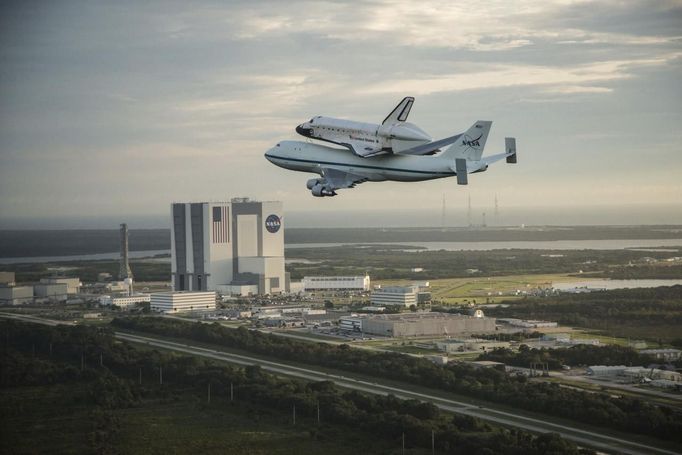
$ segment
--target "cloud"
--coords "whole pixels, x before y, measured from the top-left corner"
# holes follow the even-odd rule
[[[572,94],[579,92],[588,93],[608,93],[613,91],[609,88],[584,85],[617,80],[633,77],[633,71],[639,67],[664,65],[682,55],[675,53],[652,58],[625,61],[619,60],[607,61],[571,66],[492,65],[477,71],[445,75],[424,75],[418,78],[391,80],[365,87],[361,90],[366,93],[409,93],[417,95],[428,95],[436,93],[489,89],[517,86],[545,86],[547,91],[555,93]]]

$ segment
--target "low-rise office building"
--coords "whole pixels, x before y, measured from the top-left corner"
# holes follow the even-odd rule
[[[211,311],[216,309],[216,291],[210,291],[194,292],[188,291],[178,291],[174,292],[156,293],[151,294],[150,305],[151,310],[159,312],[170,313],[196,311]]]
[[[371,302],[372,306],[397,306],[406,308],[413,305],[417,306],[418,300],[419,286],[391,286],[375,290],[371,295]]]
[[[364,276],[305,276],[302,281],[304,291],[307,292],[313,291],[336,290],[350,291],[365,292],[370,290],[370,278],[368,274]]]
[[[100,297],[100,304],[106,306],[115,306],[121,309],[127,310],[151,301],[151,294],[135,294],[128,296],[130,295],[111,296],[107,295]]]

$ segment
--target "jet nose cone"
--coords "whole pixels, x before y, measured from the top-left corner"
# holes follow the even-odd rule
[[[312,137],[312,128],[307,127],[306,124],[301,124],[296,127],[296,132],[301,135],[307,137]]]
[[[265,159],[269,161],[269,162],[273,162],[273,160],[271,154],[274,152],[275,148],[275,147],[268,149],[264,155]]]

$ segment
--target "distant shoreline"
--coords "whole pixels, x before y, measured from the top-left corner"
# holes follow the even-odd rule
[[[565,227],[531,226],[524,228],[428,228],[345,228],[311,229],[291,228],[285,232],[285,247],[289,249],[340,246],[346,244],[378,246],[384,244],[396,248],[415,249],[476,250],[507,249],[565,250],[576,249],[654,249],[682,247],[682,226],[596,226]],[[15,263],[111,259],[117,257],[119,249],[119,230],[56,230],[52,231],[0,231],[0,264]],[[168,253],[170,249],[170,231],[165,229],[130,230],[130,251],[132,257],[145,257]]]

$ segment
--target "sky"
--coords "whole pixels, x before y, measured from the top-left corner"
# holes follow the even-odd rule
[[[678,1],[420,1],[109,1],[64,1],[56,2],[2,2],[0,8],[0,228],[30,226],[32,220],[166,218],[172,201],[219,201],[238,196],[281,201],[300,225],[363,225],[364,214],[373,213],[373,224],[382,224],[380,213],[388,213],[386,224],[403,224],[416,213],[430,213],[438,226],[445,197],[449,223],[461,224],[469,196],[477,211],[491,210],[495,196],[506,213],[546,213],[537,221],[600,224],[614,221],[625,224],[682,222],[682,2]],[[280,140],[300,139],[293,128],[313,116],[322,115],[379,123],[405,95],[417,98],[409,119],[437,139],[462,132],[478,119],[494,121],[485,154],[503,152],[505,136],[516,136],[519,161],[514,167],[500,163],[470,177],[468,187],[458,186],[454,178],[416,183],[365,183],[331,198],[313,198],[304,183],[313,175],[283,170],[264,160],[263,153]]]

